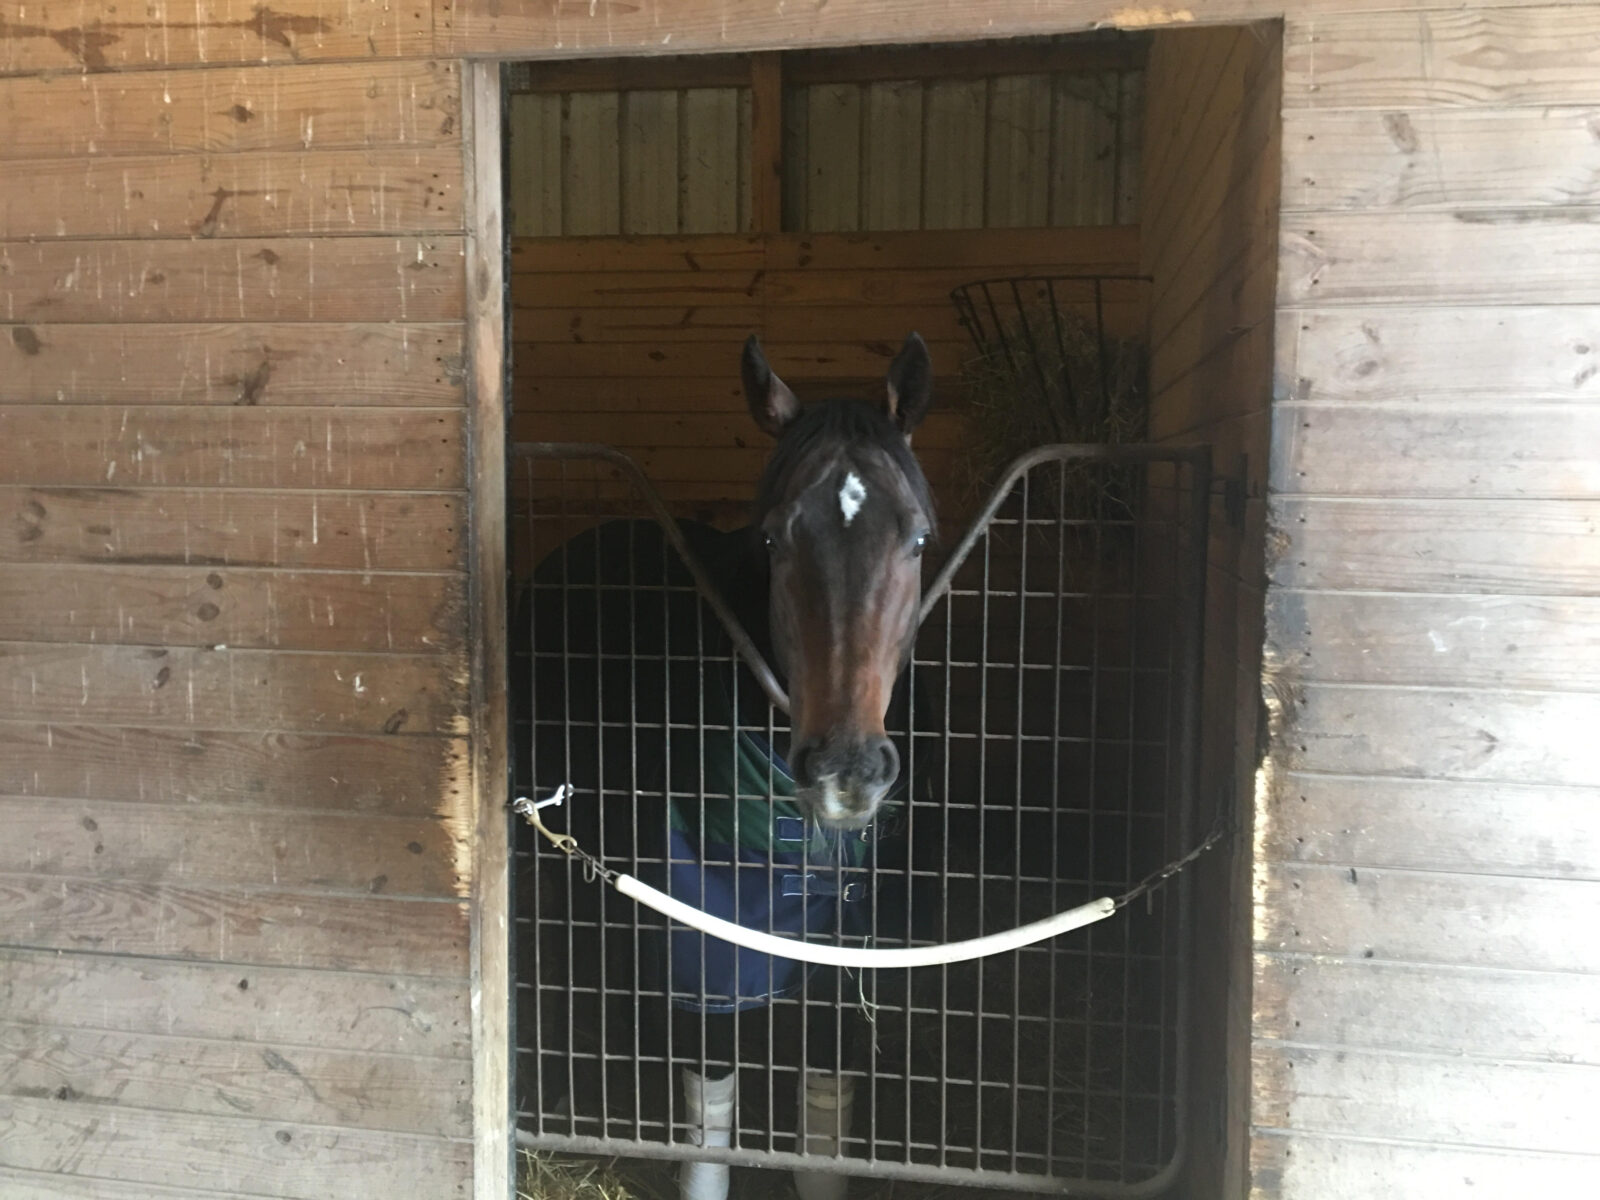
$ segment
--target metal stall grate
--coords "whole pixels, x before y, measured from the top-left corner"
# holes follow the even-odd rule
[[[607,865],[648,880],[667,873],[683,811],[732,814],[777,843],[821,846],[841,891],[864,890],[866,918],[825,935],[838,945],[927,946],[1007,929],[1133,886],[1182,854],[1191,842],[1209,460],[1204,448],[1072,446],[1046,448],[1021,458],[930,585],[903,705],[892,725],[908,784],[895,811],[855,848],[827,840],[779,801],[785,725],[668,542],[666,509],[628,459],[599,447],[517,446],[514,496],[516,794],[542,797],[569,783],[574,796],[549,819]],[[818,1168],[797,1132],[802,1060],[854,1081],[855,1116],[829,1168],[884,1177],[1108,1196],[1157,1191],[1181,1158],[1186,940],[1182,878],[1089,928],[998,957],[939,967],[800,975],[795,993],[734,1012],[732,1040],[710,1037],[705,1015],[682,1010],[682,972],[671,964],[686,948],[702,973],[710,955],[649,910],[605,887],[520,826],[514,864],[518,1139],[527,1148],[656,1158],[711,1158],[744,1166]],[[737,1111],[728,1149],[696,1147],[676,1077],[682,1067],[715,1074],[736,1071]],[[721,576],[733,616],[754,628],[753,596],[728,575],[732,541],[688,522],[680,535],[711,577]],[[829,879],[806,859],[770,868],[772,892]]]

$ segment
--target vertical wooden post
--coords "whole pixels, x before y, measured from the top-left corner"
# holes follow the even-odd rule
[[[509,861],[506,781],[508,772],[506,565],[505,239],[503,234],[502,121],[498,63],[473,61],[463,67],[467,257],[466,340],[470,359],[469,428],[469,569],[471,684],[470,695],[474,853],[471,886],[471,1010],[473,1042],[474,1200],[504,1200],[511,1190],[513,1109],[510,1084]]]
[[[751,200],[751,229],[757,233],[779,233],[783,227],[783,104],[781,54],[773,52],[751,55],[751,142],[750,169],[752,173]]]

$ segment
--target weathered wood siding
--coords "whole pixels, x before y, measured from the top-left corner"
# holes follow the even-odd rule
[[[87,1196],[457,1197],[471,1191],[466,658],[463,186],[459,67],[414,60],[0,78],[0,667],[0,1195]],[[306,59],[426,50],[426,7],[283,18]],[[85,35],[82,66],[157,67],[156,33]],[[8,71],[74,66],[10,20],[22,10],[5,5],[0,57]],[[204,56],[285,58],[273,37],[215,30]],[[174,22],[160,53],[191,61],[203,55],[198,33]],[[244,6],[212,5],[213,16],[252,23]]]
[[[751,422],[739,381],[739,353],[748,334],[759,333],[770,362],[803,399],[880,393],[888,365],[908,332],[919,331],[930,345],[936,372],[936,408],[915,436],[918,453],[934,483],[946,522],[960,519],[967,497],[958,457],[966,432],[959,370],[973,348],[948,294],[954,286],[973,279],[1039,272],[1132,273],[1138,266],[1138,230],[1114,229],[895,233],[876,235],[758,235],[693,238],[520,240],[513,244],[514,436],[519,440],[601,441],[629,451],[679,511],[723,523],[742,519],[771,443]],[[1129,284],[1108,289],[1107,320],[1122,331],[1141,327],[1145,311],[1143,290]]]
[[[1201,0],[1171,13],[1096,0],[841,0],[819,7],[751,0],[624,7],[441,0],[406,7],[299,0],[47,5],[0,0],[0,283],[6,292],[3,391],[6,620],[0,784],[7,835],[0,895],[0,1189],[7,1197],[450,1196],[467,1187],[468,983],[456,801],[464,792],[461,450],[459,132],[449,121],[457,58],[550,56],[718,51],[1056,33],[1075,26],[1256,20],[1289,12],[1268,630],[1275,724],[1256,840],[1254,1188],[1264,1198],[1587,1194],[1599,1165],[1581,1115],[1595,1089],[1596,784],[1592,617],[1598,499],[1581,448],[1593,439],[1596,254],[1590,108],[1600,101],[1597,5],[1450,8],[1438,0]],[[485,1200],[505,1195],[491,1154],[472,1178]]]
[[[1265,675],[1273,726],[1256,827],[1253,1165],[1256,1195],[1264,1199],[1573,1195],[1592,1190],[1600,1165],[1587,1113],[1600,1093],[1600,961],[1593,952],[1600,907],[1597,586],[1600,300],[1594,103],[1600,95],[1600,11],[1593,6],[1289,18],[1285,37],[1284,168]]]

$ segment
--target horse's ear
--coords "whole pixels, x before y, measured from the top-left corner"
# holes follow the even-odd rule
[[[926,344],[917,333],[912,332],[889,367],[887,381],[887,412],[907,438],[925,416],[931,403],[932,371],[931,358]]]
[[[745,343],[741,363],[741,374],[748,406],[757,425],[773,437],[780,436],[784,428],[799,415],[800,406],[793,392],[773,373],[764,356],[757,337],[752,334]]]

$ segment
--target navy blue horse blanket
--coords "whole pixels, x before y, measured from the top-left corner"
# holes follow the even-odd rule
[[[749,671],[735,657],[730,640],[657,525],[650,521],[612,521],[578,535],[542,558],[517,605],[514,645],[519,787],[531,783],[541,799],[565,782],[575,788],[567,826],[587,849],[685,902],[751,929],[859,945],[880,925],[904,937],[904,875],[901,840],[887,835],[907,788],[903,778],[884,818],[865,830],[824,830],[804,820],[784,756],[788,733]],[[758,1007],[798,991],[806,972],[802,963],[755,953],[677,925],[651,939],[644,965],[678,1008],[716,1013]],[[740,535],[685,522],[684,535],[759,646],[765,649],[766,589],[762,560],[753,565]]]

